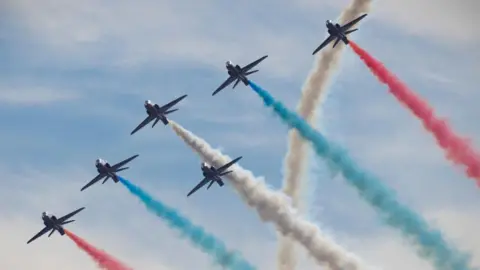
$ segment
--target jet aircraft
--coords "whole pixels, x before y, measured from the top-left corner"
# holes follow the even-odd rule
[[[315,54],[326,46],[334,40],[336,40],[333,46],[333,48],[338,44],[341,39],[345,44],[348,44],[349,42],[347,35],[358,30],[359,29],[355,29],[349,30],[349,29],[361,20],[367,16],[367,14],[364,14],[349,22],[342,26],[341,27],[338,23],[334,24],[333,24],[331,20],[327,20],[326,23],[326,28],[327,26],[329,36],[327,38],[319,47],[317,47],[313,53],[313,55]]]
[[[149,100],[145,100],[144,106],[148,115],[131,133],[132,135],[141,129],[152,121],[155,120],[152,126],[152,128],[161,120],[166,126],[169,122],[166,115],[178,110],[179,109],[173,109],[171,110],[169,109],[175,105],[188,95],[184,95],[180,97],[161,107],[157,104],[153,103]]]
[[[212,94],[212,96],[216,95],[220,91],[222,90],[233,82],[236,81],[233,87],[234,89],[241,80],[246,86],[249,84],[247,76],[259,71],[260,70],[256,70],[250,71],[252,68],[256,66],[266,58],[269,56],[267,54],[242,68],[238,65],[234,65],[231,61],[226,61],[226,68],[229,76],[224,83],[219,86]]]
[[[207,189],[208,189],[212,186],[214,182],[217,182],[220,187],[224,185],[224,183],[221,178],[221,176],[223,176],[232,172],[230,169],[230,171],[226,171],[228,168],[240,160],[242,158],[241,156],[237,158],[222,166],[218,168],[211,166],[204,162],[201,164],[201,168],[204,178],[201,182],[190,191],[187,195],[187,197],[191,195],[199,189],[208,183]]]
[[[101,183],[104,184],[111,177],[116,184],[119,181],[116,173],[125,170],[129,168],[130,167],[122,167],[124,166],[128,163],[140,155],[137,154],[116,164],[112,166],[105,160],[99,158],[95,161],[95,165],[99,174],[82,188],[81,191],[85,190],[85,189],[99,181],[105,178],[103,182]]]
[[[64,231],[63,225],[74,222],[76,220],[67,220],[69,219],[81,211],[85,209],[85,207],[82,207],[60,218],[58,218],[54,215],[50,215],[46,212],[42,212],[42,219],[45,226],[43,229],[30,239],[27,243],[28,244],[35,240],[46,233],[51,230],[50,234],[47,236],[49,237],[56,231],[58,231],[60,235],[64,235],[65,233],[65,229]]]

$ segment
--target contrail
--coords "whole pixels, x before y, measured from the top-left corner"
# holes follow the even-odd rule
[[[353,42],[349,44],[353,51],[358,55],[377,78],[382,83],[386,84],[389,88],[391,93],[417,117],[421,120],[426,130],[433,134],[438,144],[446,153],[446,157],[454,163],[465,167],[465,171],[467,175],[475,180],[478,186],[480,186],[480,154],[474,150],[470,144],[469,140],[462,138],[456,134],[454,132],[445,120],[439,118],[435,113],[434,109],[424,100],[417,95],[406,85],[385,67],[380,61],[376,59],[366,51]]]
[[[345,44],[341,42],[334,49],[330,46],[325,48],[321,51],[313,69],[307,78],[303,88],[300,100],[297,106],[297,112],[302,117],[311,125],[316,125],[316,109],[321,102],[327,97],[327,90],[329,79],[337,67]],[[296,130],[292,129],[289,133],[288,138],[288,147],[284,162],[285,169],[282,189],[285,194],[291,198],[293,207],[302,210],[301,202],[304,173],[308,163],[308,147]],[[294,244],[289,238],[280,236],[277,257],[277,266],[279,270],[291,270],[295,269],[297,262],[294,250]],[[353,0],[349,6],[343,11],[338,21],[342,25],[369,11],[372,0]],[[334,176],[336,167],[328,166]]]
[[[359,258],[348,252],[328,238],[317,226],[312,223],[307,221],[296,215],[283,194],[271,191],[264,185],[263,181],[258,181],[252,173],[235,164],[231,167],[233,172],[226,175],[237,191],[250,207],[254,207],[263,221],[276,223],[278,231],[287,236],[290,236],[301,243],[316,260],[320,264],[328,266],[332,270],[357,270],[366,268]],[[216,167],[220,167],[231,160],[228,156],[222,155],[218,150],[214,150],[208,143],[186,130],[178,124],[170,120],[170,125],[178,136],[188,145],[204,160]]]
[[[77,246],[88,254],[97,264],[101,269],[112,270],[134,270],[131,268],[126,266],[116,259],[104,251],[100,250],[96,248],[80,237],[69,231],[65,230],[65,234],[73,241],[74,241]]]
[[[362,198],[377,210],[385,222],[392,227],[397,229],[417,248],[417,252],[421,257],[432,261],[436,268],[440,270],[462,270],[469,269],[469,262],[468,257],[449,245],[440,231],[431,228],[423,218],[412,210],[396,201],[395,193],[382,184],[382,181],[375,176],[363,170],[351,159],[346,150],[328,141],[325,137],[310,126],[300,116],[289,110],[281,103],[277,101],[265,90],[250,81],[250,86],[263,100],[266,106],[271,107],[278,116],[289,126],[298,130],[301,136],[312,143],[316,153],[320,156],[332,162],[337,166],[347,182],[352,186],[356,188]]]
[[[214,257],[216,263],[226,268],[234,270],[255,270],[256,268],[243,259],[241,257],[238,252],[228,251],[224,243],[219,239],[205,231],[203,228],[193,224],[188,218],[184,217],[176,210],[166,205],[159,200],[154,198],[148,193],[124,178],[118,177],[120,182],[134,195],[139,198],[146,207],[150,211],[167,222],[170,227],[181,232],[183,236],[187,237],[193,244],[204,252]]]

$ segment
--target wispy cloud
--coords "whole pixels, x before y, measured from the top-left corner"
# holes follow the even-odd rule
[[[4,103],[14,105],[44,105],[49,104],[55,102],[68,101],[76,99],[80,97],[79,93],[74,91],[66,90],[56,89],[45,87],[30,86],[25,87],[13,85],[12,86],[6,85],[0,85],[0,103]]]

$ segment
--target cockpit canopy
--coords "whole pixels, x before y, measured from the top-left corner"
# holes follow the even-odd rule
[[[48,212],[44,211],[46,212],[42,212],[42,218],[45,217],[49,216]]]
[[[103,159],[99,158],[95,161],[95,165],[97,166],[101,164],[101,165],[105,165],[106,163]]]
[[[209,166],[209,164],[205,162],[202,162],[201,164],[201,168],[208,168]]]
[[[326,23],[326,25],[332,24],[332,21],[331,20],[327,20]]]
[[[227,61],[226,64],[227,68],[229,66],[233,66],[233,63],[231,61]]]
[[[145,102],[145,106],[149,105],[153,105],[152,104],[151,100],[146,100]]]

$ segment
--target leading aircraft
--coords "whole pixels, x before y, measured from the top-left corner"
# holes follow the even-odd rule
[[[128,163],[140,155],[137,154],[114,165],[110,165],[107,161],[100,158],[99,158],[95,161],[95,165],[99,174],[82,188],[81,191],[85,190],[85,189],[99,181],[105,178],[105,180],[101,183],[104,184],[111,177],[116,184],[119,181],[117,176],[116,173],[125,170],[129,168],[130,167],[122,167],[124,166]]]
[[[148,115],[131,133],[132,135],[155,119],[155,121],[152,126],[152,128],[161,120],[166,126],[169,122],[166,115],[178,110],[179,109],[173,109],[171,110],[169,109],[175,105],[188,95],[184,95],[166,104],[161,107],[157,104],[153,103],[149,100],[145,101],[144,106]]]
[[[67,220],[69,219],[81,211],[85,209],[85,207],[82,207],[62,217],[58,218],[54,215],[50,215],[46,212],[42,212],[42,219],[45,226],[45,227],[28,241],[27,244],[31,243],[33,241],[46,233],[51,230],[50,234],[47,236],[49,237],[56,231],[58,231],[60,235],[64,235],[65,233],[65,229],[64,231],[63,225],[74,222],[76,220]]]
[[[216,95],[220,91],[222,90],[233,82],[236,81],[233,87],[234,89],[241,80],[246,86],[249,84],[247,76],[259,71],[257,70],[249,71],[269,56],[266,55],[243,67],[243,68],[238,65],[234,65],[231,61],[226,61],[226,68],[229,76],[224,83],[221,84],[212,94],[212,96]]]
[[[187,197],[191,195],[199,189],[208,183],[207,189],[208,189],[212,186],[214,182],[217,182],[220,187],[224,185],[224,183],[221,178],[221,176],[223,176],[232,172],[230,169],[230,171],[226,171],[228,168],[240,160],[242,158],[241,156],[237,158],[222,166],[218,168],[211,166],[204,162],[201,164],[201,168],[204,178],[201,182],[190,191],[187,195]]]
[[[364,14],[349,22],[342,26],[341,27],[338,23],[334,24],[333,24],[331,20],[327,20],[326,23],[326,28],[327,26],[329,36],[327,38],[319,47],[317,47],[313,53],[313,55],[315,54],[322,49],[331,42],[336,39],[335,44],[334,42],[333,48],[338,44],[341,39],[345,44],[348,44],[349,42],[347,35],[358,30],[359,29],[355,29],[349,30],[349,29],[361,20],[367,16],[367,14]]]

